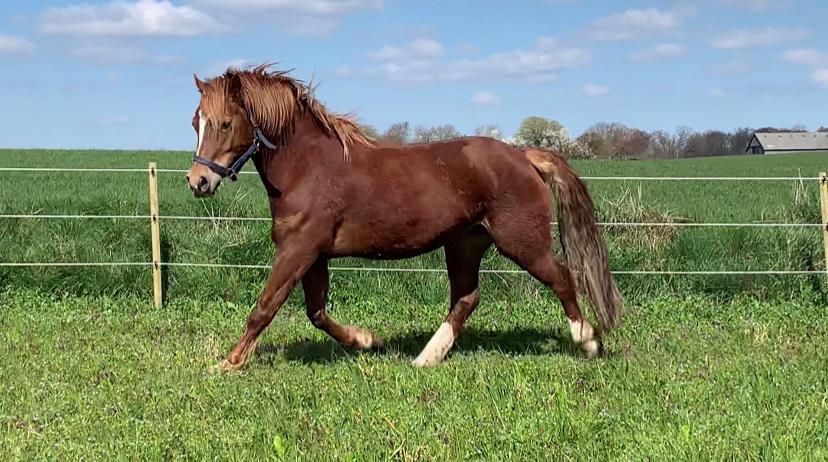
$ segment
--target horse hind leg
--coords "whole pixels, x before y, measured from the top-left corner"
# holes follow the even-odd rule
[[[465,322],[477,306],[479,302],[479,271],[480,263],[486,251],[491,244],[491,240],[483,228],[475,228],[467,232],[456,241],[445,245],[446,260],[451,292],[449,312],[444,321],[419,355],[413,360],[412,364],[418,367],[431,366],[438,364],[443,360],[459,335]]]
[[[582,314],[578,302],[575,282],[568,267],[557,260],[551,248],[552,238],[547,219],[540,219],[535,227],[521,229],[510,220],[488,224],[488,228],[500,253],[508,257],[555,293],[561,302],[568,320],[573,341],[579,345],[588,359],[601,355],[603,349],[599,331]]]
[[[305,295],[307,317],[315,327],[323,331],[345,347],[363,350],[383,347],[384,343],[370,330],[354,326],[340,324],[328,315],[325,307],[329,288],[329,276],[327,260],[321,258],[315,262],[302,279],[303,290]]]
[[[570,326],[570,331],[573,341],[579,345],[587,358],[594,358],[601,354],[603,349],[599,331],[583,316],[578,304],[574,280],[568,267],[556,261],[550,252],[547,256],[534,264],[529,271],[533,276],[552,289],[561,301]]]

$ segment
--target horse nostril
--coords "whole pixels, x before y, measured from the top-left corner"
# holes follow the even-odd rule
[[[202,191],[206,190],[208,184],[208,180],[203,176],[202,175],[199,179],[197,188]]]

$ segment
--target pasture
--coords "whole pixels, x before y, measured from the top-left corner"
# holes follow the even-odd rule
[[[499,460],[664,459],[816,460],[828,458],[828,322],[825,275],[618,276],[619,287],[627,299],[625,323],[606,340],[609,357],[595,361],[582,360],[571,343],[562,311],[554,296],[525,275],[489,274],[482,278],[482,303],[444,365],[419,371],[408,365],[445,315],[448,296],[443,273],[332,272],[331,314],[338,319],[371,328],[390,342],[386,352],[356,354],[342,349],[306,322],[301,298],[295,293],[263,337],[258,353],[242,373],[210,377],[204,372],[235,343],[266,274],[258,269],[165,268],[166,306],[153,309],[149,268],[0,268],[0,273],[0,386],[0,451],[3,459],[109,459],[112,454],[156,460],[260,457],[275,460]],[[651,182],[589,181],[601,222],[820,223],[816,182]],[[666,228],[604,228],[613,270],[824,270],[819,228]],[[68,220],[0,219],[0,262],[105,261],[149,261],[149,220]],[[0,172],[0,214],[147,215],[146,173]],[[273,254],[266,222],[161,220],[163,260],[173,262],[269,264]],[[814,176],[828,167],[826,153],[642,162],[574,162],[575,169],[584,176]],[[161,216],[268,216],[264,191],[255,175],[224,186],[216,199],[193,200],[181,174],[162,174],[159,179]],[[152,160],[161,168],[188,168],[188,153],[124,152],[0,151],[0,167],[90,167],[143,168]],[[434,254],[399,262],[341,261],[340,266],[440,268],[443,257]],[[484,260],[484,268],[514,268],[493,253]]]

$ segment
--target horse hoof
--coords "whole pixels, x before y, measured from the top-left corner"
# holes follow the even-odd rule
[[[367,329],[355,328],[353,340],[351,346],[358,350],[382,350],[385,346],[385,342],[370,330]]]
[[[381,351],[385,349],[387,345],[385,341],[375,335],[374,334],[373,341],[372,349],[379,351]]]
[[[432,356],[425,356],[421,354],[410,363],[415,367],[420,368],[432,367],[436,366],[442,362],[441,358],[437,358]]]
[[[208,375],[213,376],[223,373],[228,372],[235,372],[240,370],[243,368],[243,364],[234,365],[225,359],[220,363],[216,365],[212,366],[208,368]]]
[[[602,355],[603,349],[602,343],[600,338],[594,338],[589,340],[582,343],[581,346],[585,356],[588,359],[593,359]]]

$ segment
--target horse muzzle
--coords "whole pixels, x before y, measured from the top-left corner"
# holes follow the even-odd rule
[[[217,174],[201,165],[194,165],[187,174],[186,179],[191,191],[195,197],[208,197],[214,195],[221,182],[222,178]]]

